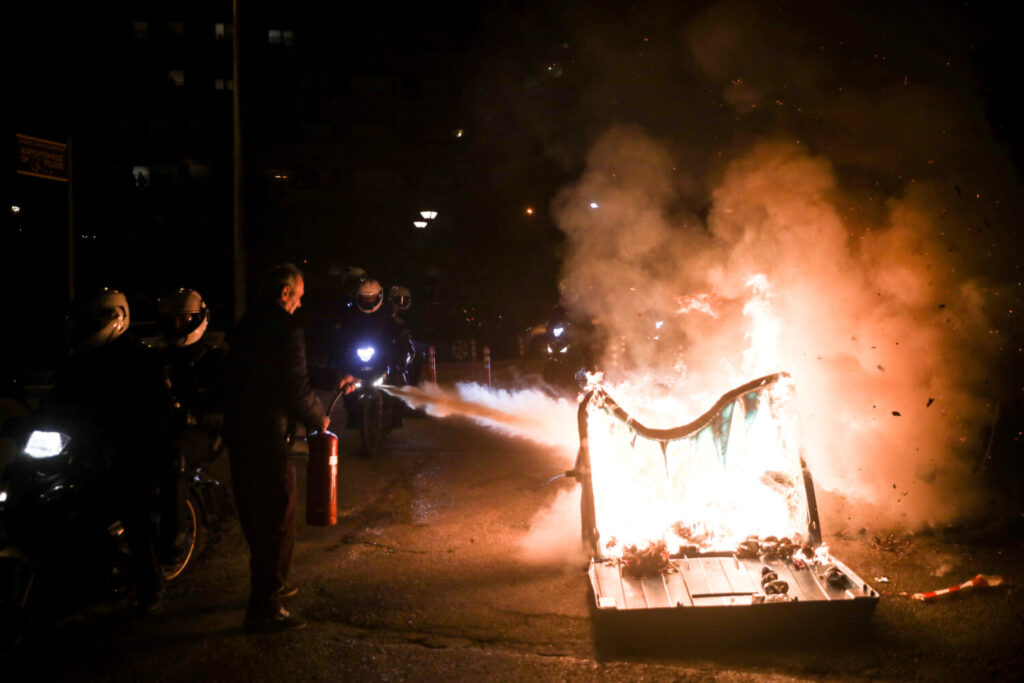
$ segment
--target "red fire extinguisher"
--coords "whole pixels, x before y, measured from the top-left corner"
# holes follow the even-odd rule
[[[319,526],[331,526],[337,523],[337,480],[338,458],[338,436],[329,431],[317,432],[310,435],[307,439],[309,458],[307,470],[307,500],[306,521],[308,525]]]

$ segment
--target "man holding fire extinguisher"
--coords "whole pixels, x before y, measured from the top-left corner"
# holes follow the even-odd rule
[[[251,593],[244,626],[248,631],[269,632],[305,627],[306,621],[283,608],[281,600],[298,593],[286,580],[295,540],[296,482],[295,467],[289,457],[288,438],[293,424],[302,422],[309,431],[326,431],[330,421],[313,390],[306,361],[304,332],[291,316],[300,306],[305,287],[302,272],[291,263],[274,267],[264,276],[258,302],[242,318],[231,336],[224,434],[230,455],[232,482],[239,517],[250,552]],[[354,389],[355,379],[347,375],[335,385],[346,394]]]

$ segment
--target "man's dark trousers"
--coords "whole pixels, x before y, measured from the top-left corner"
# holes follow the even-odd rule
[[[250,550],[251,591],[248,612],[252,617],[267,614],[278,607],[277,592],[286,581],[295,541],[296,487],[296,476],[294,464],[281,446],[265,439],[240,439],[228,444],[231,460],[232,483],[239,519]]]

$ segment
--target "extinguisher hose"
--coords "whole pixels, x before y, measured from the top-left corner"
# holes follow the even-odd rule
[[[337,404],[338,400],[342,397],[343,393],[342,391],[338,391],[333,399],[330,404],[327,410],[327,416],[329,417],[332,413],[336,404]]]

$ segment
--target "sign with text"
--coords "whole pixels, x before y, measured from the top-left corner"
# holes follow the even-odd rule
[[[16,133],[17,143],[17,162],[16,169],[18,174],[55,180],[67,183],[69,179],[68,158],[68,144],[28,136]]]

